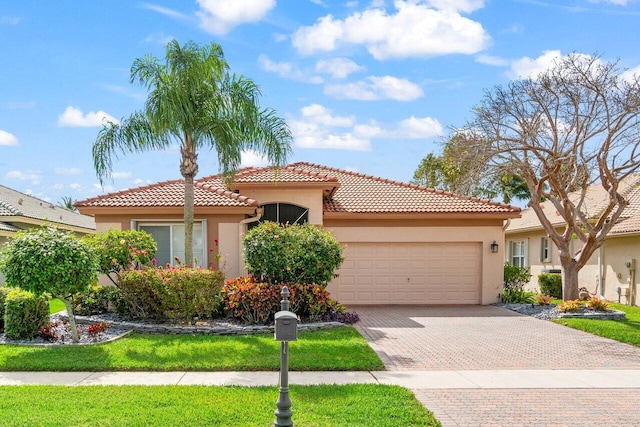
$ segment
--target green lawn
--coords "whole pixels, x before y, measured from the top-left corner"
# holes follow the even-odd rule
[[[274,412],[278,395],[277,387],[150,386],[5,386],[0,388],[0,412],[3,426],[111,426],[116,425],[139,426],[272,426],[275,419]],[[372,385],[320,386],[294,386],[290,388],[293,415],[292,419],[296,425],[309,427],[358,426],[396,427],[401,426],[440,426],[439,422],[418,402],[410,391],[397,386]]]
[[[278,370],[280,365],[280,343],[275,341],[272,334],[229,336],[134,334],[107,344],[84,346],[55,346],[47,347],[0,345],[0,371],[174,371],[179,370],[200,371],[233,371]],[[291,370],[306,371],[331,370],[341,371],[354,370],[383,370],[383,364],[361,335],[352,327],[340,327],[331,329],[300,333],[297,341],[289,343],[289,362]]]
[[[66,308],[64,304],[61,300],[57,299],[51,299],[49,302],[49,310],[50,314],[53,314],[61,311],[66,310]]]
[[[627,319],[623,321],[588,319],[555,319],[554,322],[597,335],[634,345],[640,347],[640,307],[630,306],[614,303],[610,303],[611,307],[625,312]]]

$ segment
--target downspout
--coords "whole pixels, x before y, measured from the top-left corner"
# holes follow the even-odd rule
[[[238,259],[240,263],[240,275],[243,276],[247,274],[245,264],[243,258],[243,251],[242,238],[247,229],[247,224],[259,221],[263,214],[265,208],[256,208],[256,216],[244,219],[239,222],[240,226],[240,232],[238,236],[239,242],[239,257]]]

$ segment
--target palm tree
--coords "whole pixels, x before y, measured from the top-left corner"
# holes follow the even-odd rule
[[[63,196],[60,201],[59,200],[58,206],[62,208],[73,212],[77,212],[77,210],[74,205],[75,201],[71,196]]]
[[[230,73],[221,46],[213,42],[206,47],[189,41],[182,46],[174,40],[167,44],[165,62],[161,63],[156,57],[149,55],[136,59],[131,68],[131,83],[138,82],[149,90],[148,98],[143,109],[122,120],[121,124],[107,122],[100,131],[93,147],[93,161],[100,183],[111,174],[113,158],[120,154],[168,149],[172,143],[179,143],[181,153],[180,172],[185,182],[184,209],[185,237],[185,264],[193,266],[194,178],[198,172],[197,158],[199,148],[216,149],[219,164],[224,175],[230,178],[240,165],[242,150],[253,150],[262,154],[275,166],[284,165],[290,152],[291,132],[285,121],[277,116],[274,110],[260,107],[258,100],[261,93],[257,85],[250,79]]]

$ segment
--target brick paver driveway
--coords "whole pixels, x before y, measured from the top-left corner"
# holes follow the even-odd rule
[[[362,319],[355,326],[379,355],[389,371],[459,371],[482,370],[539,370],[541,376],[548,370],[569,369],[640,369],[640,348],[606,339],[492,306],[446,307],[366,307],[354,307]],[[500,388],[466,389],[459,388],[433,389],[427,385],[414,387],[415,396],[428,408],[433,411],[444,427],[459,426],[640,426],[640,389],[605,388],[591,389]]]
[[[355,326],[380,356],[388,370],[466,370],[529,369],[585,369],[589,368],[608,369],[640,369],[640,348],[596,336],[494,306],[378,307],[354,307],[361,320]]]

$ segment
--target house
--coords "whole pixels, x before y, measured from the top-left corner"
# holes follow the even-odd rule
[[[94,218],[64,209],[51,203],[0,185],[0,247],[18,231],[40,226],[47,224],[56,226],[60,229],[72,231],[80,236],[89,233],[94,233],[96,228]],[[4,278],[0,272],[0,285],[4,283]]]
[[[488,304],[496,301],[502,286],[504,253],[498,242],[504,241],[504,220],[520,216],[520,208],[314,164],[300,162],[279,168],[246,168],[238,171],[232,184],[227,186],[220,175],[201,178],[195,182],[194,254],[199,265],[219,267],[231,278],[243,274],[241,237],[251,224],[267,220],[289,223],[308,222],[331,230],[338,241],[345,245],[344,260],[337,278],[327,287],[333,297],[345,304]],[[158,244],[157,263],[162,264],[184,255],[183,198],[183,180],[173,180],[104,195],[75,203],[80,212],[94,216],[98,232],[111,228],[145,230],[153,236]]]
[[[579,273],[579,286],[587,288],[590,293],[601,295],[607,300],[625,303],[632,302],[629,297],[633,295],[632,288],[637,289],[636,264],[640,256],[640,176],[633,175],[620,183],[620,192],[629,202],[622,215],[606,237],[605,242],[593,255]],[[533,290],[538,289],[537,278],[540,273],[551,271],[561,272],[561,266],[557,249],[544,231],[533,209],[524,209],[521,218],[512,219],[506,230],[506,261],[514,265],[529,267],[532,276],[528,289]],[[593,217],[601,212],[605,205],[608,196],[600,184],[587,189],[583,211]],[[564,222],[560,216],[555,214],[556,210],[550,201],[542,203],[543,209],[548,212],[554,226],[560,228],[564,227]],[[576,241],[572,248],[573,253],[579,249],[580,242]]]

